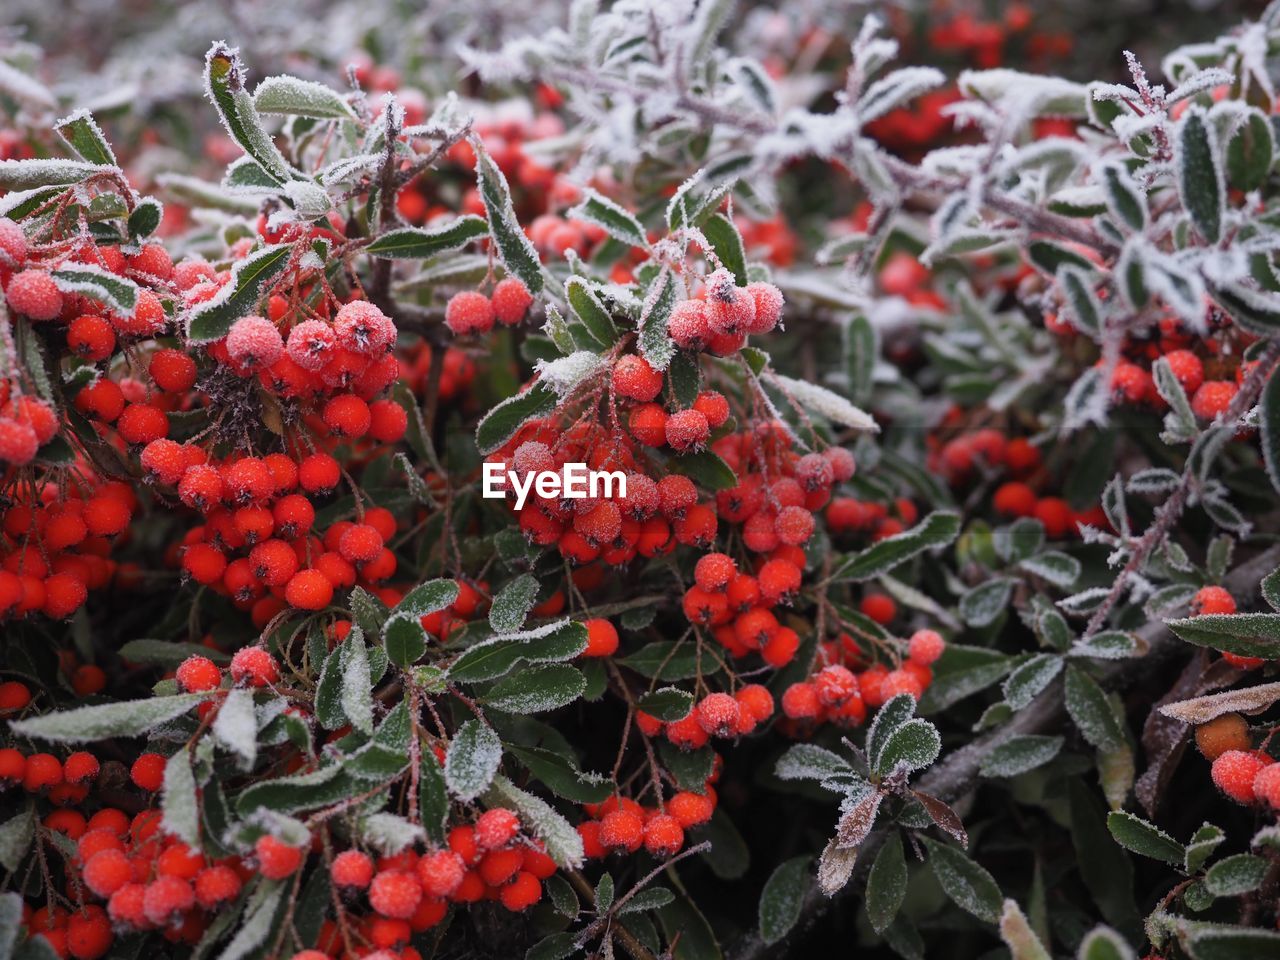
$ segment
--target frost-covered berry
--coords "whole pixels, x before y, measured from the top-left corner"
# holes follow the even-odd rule
[[[418,861],[415,868],[417,877],[425,893],[432,897],[445,898],[453,895],[462,883],[466,873],[466,866],[462,858],[452,850],[439,850],[424,854]]]
[[[1274,810],[1280,810],[1280,764],[1273,763],[1264,767],[1256,774],[1253,784],[1253,792],[1257,800],[1265,803]]]
[[[180,687],[187,692],[202,692],[215,689],[221,684],[221,669],[208,658],[194,654],[182,662],[176,670],[175,677]]]
[[[944,639],[935,631],[927,629],[921,629],[912,634],[908,642],[908,655],[911,660],[924,665],[929,665],[937,661],[944,651],[946,645]]]
[[[27,254],[27,245],[25,236],[21,227],[14,220],[7,218],[0,218],[0,264],[12,270],[18,268],[25,262]]]
[[[304,849],[288,844],[272,835],[264,835],[256,841],[254,851],[259,873],[267,879],[278,880],[291,875],[299,869],[304,857]]]
[[[194,879],[194,889],[197,902],[206,910],[214,910],[220,905],[229,902],[239,895],[242,885],[240,877],[230,866],[219,864],[199,870]]]
[[[183,445],[166,438],[158,438],[147,443],[140,456],[140,462],[143,468],[161,483],[167,485],[176,485],[181,481],[189,467],[189,463],[186,451]]]
[[[520,823],[515,813],[504,808],[494,808],[481,815],[475,824],[475,839],[478,847],[483,850],[492,850],[507,846],[519,831]]]
[[[705,415],[694,409],[687,409],[676,412],[665,418],[664,433],[667,444],[675,450],[680,452],[699,449],[705,445],[710,435],[710,426]],[[635,428],[633,419],[633,433]]]
[[[809,719],[819,715],[821,708],[821,704],[816,687],[812,683],[803,682],[793,684],[784,691],[782,699],[782,709],[784,714],[791,719]]]
[[[756,307],[755,300],[746,289],[738,288],[734,277],[728,270],[720,269],[706,277],[707,292],[706,311],[709,331],[713,334],[739,334],[748,332],[755,321]]]
[[[412,916],[417,909],[423,894],[422,886],[413,874],[403,870],[383,870],[374,877],[368,889],[369,902],[375,911],[383,916],[398,919],[406,919]]]
[[[336,342],[336,336],[332,327],[320,320],[314,319],[307,319],[294,326],[290,332],[286,348],[289,358],[305,370],[320,371],[333,358]]]
[[[1202,420],[1213,420],[1228,409],[1238,390],[1237,385],[1229,381],[1205,381],[1191,398],[1192,412]]]
[[[498,322],[505,326],[514,326],[522,320],[534,300],[525,284],[519,278],[507,277],[497,283],[492,291],[491,302],[494,314]]]
[[[261,316],[246,316],[237,320],[228,332],[225,343],[229,356],[241,367],[248,370],[256,370],[271,366],[284,354],[284,342],[279,331],[271,321]]]
[[[715,804],[711,797],[687,791],[681,791],[672,796],[666,805],[667,812],[676,818],[683,828],[687,829],[708,822],[714,812]]]
[[[676,303],[668,320],[668,334],[680,348],[692,350],[701,350],[706,346],[711,336],[706,305],[702,300],[686,300]]]
[[[849,669],[841,665],[835,664],[826,667],[815,676],[812,682],[818,698],[823,705],[829,707],[839,706],[858,693],[858,685],[856,677]]]
[[[732,558],[723,553],[709,553],[700,558],[695,566],[694,579],[698,586],[707,592],[723,592],[737,573],[737,567]]]
[[[11,309],[36,321],[52,320],[60,315],[63,304],[63,296],[50,274],[43,269],[31,268],[14,274],[5,289],[6,298]]]
[[[353,394],[341,394],[332,398],[326,403],[322,415],[325,424],[334,436],[346,438],[358,438],[363,436],[369,431],[372,419],[368,404],[360,397]]]
[[[601,819],[599,842],[607,849],[634,852],[640,847],[643,841],[644,822],[639,814],[629,809],[616,809]]]
[[[146,919],[156,926],[166,926],[174,919],[192,908],[195,901],[195,895],[191,884],[186,880],[173,876],[159,876],[146,886],[143,902],[143,909]]]
[[[321,610],[329,604],[333,596],[333,583],[318,569],[305,569],[297,572],[286,584],[285,598],[289,605],[297,609],[310,610]]]
[[[703,391],[695,398],[693,409],[703,414],[706,418],[710,427],[715,429],[721,426],[729,419],[730,411],[728,400],[719,391]]]
[[[1256,800],[1253,786],[1255,778],[1264,767],[1268,766],[1268,762],[1255,753],[1241,750],[1226,750],[1213,761],[1211,768],[1211,778],[1216,787],[1230,798],[1241,804],[1251,804]]]
[[[357,300],[343,305],[336,314],[334,325],[337,342],[340,346],[357,353],[373,355],[385,352],[395,340],[396,330],[394,323],[375,305],[366,301]]]
[[[1198,356],[1189,350],[1182,349],[1168,352],[1164,357],[1175,377],[1188,395],[1193,395],[1197,392],[1204,381],[1204,365]]]
[[[7,418],[0,418],[0,460],[17,466],[22,466],[30,462],[35,456],[39,446],[35,431],[28,424]]]
[[[95,854],[85,863],[82,874],[85,884],[97,896],[107,898],[133,879],[132,867],[129,859],[123,851],[116,849],[105,849]]]
[[[695,706],[694,713],[700,726],[711,736],[720,737],[732,736],[736,733],[740,720],[740,707],[736,699],[725,693],[710,693]]]
[[[746,333],[756,335],[768,333],[779,325],[784,304],[783,294],[776,286],[770,283],[757,281],[748,284],[745,290],[746,294],[754,302],[754,317],[744,328]]]
[[[383,537],[376,528],[366,523],[359,523],[348,526],[339,537],[338,552],[348,562],[359,565],[370,562],[378,557],[384,546]]]
[[[486,333],[492,329],[495,319],[493,306],[489,298],[475,291],[463,291],[454,295],[446,305],[445,321],[450,330],[457,335],[462,336],[474,333]]]
[[[1191,605],[1193,612],[1197,615],[1211,615],[1232,614],[1236,612],[1237,607],[1234,599],[1228,591],[1218,586],[1207,586],[1200,589],[1192,598]]]
[[[625,354],[615,362],[612,372],[612,381],[614,389],[619,395],[631,399],[647,402],[654,400],[662,389],[663,377],[661,372],[655,370],[643,357],[633,354]]]
[[[774,523],[774,530],[781,542],[793,546],[797,546],[808,541],[813,533],[815,525],[813,514],[801,506],[786,506],[779,511]]]
[[[660,814],[653,816],[644,826],[644,844],[647,851],[655,857],[669,857],[680,851],[684,841],[684,831],[679,821],[671,814]]]
[[[330,871],[331,879],[335,886],[359,889],[368,887],[373,877],[374,869],[373,861],[368,855],[356,850],[346,850],[334,857]]]
[[[279,669],[274,657],[262,647],[244,647],[236,652],[229,667],[232,680],[238,685],[261,687],[277,682],[279,678]]]

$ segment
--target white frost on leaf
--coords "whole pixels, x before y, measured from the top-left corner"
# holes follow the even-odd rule
[[[568,356],[552,360],[539,360],[535,366],[535,371],[539,374],[541,382],[546,383],[562,401],[582,382],[600,372],[605,367],[605,361],[597,354],[591,351],[578,350]]]

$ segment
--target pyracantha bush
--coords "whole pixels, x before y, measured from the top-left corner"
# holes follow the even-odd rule
[[[163,150],[140,92],[141,131],[108,99],[97,116],[0,60],[0,103],[9,110],[0,175],[0,957],[358,958],[610,956],[743,959],[860,946],[905,956],[1270,958],[1280,954],[1280,744],[1273,743],[1280,637],[1280,292],[1276,128],[1280,10],[1147,64],[1128,54],[1103,82],[1060,78],[1072,41],[1017,3],[991,17],[949,7],[918,17],[751,11],[748,45],[734,37],[731,3],[575,2],[564,24],[448,34],[467,99],[359,54],[259,63],[257,84],[237,49],[215,42],[203,62],[204,104],[178,127],[208,130],[189,169]]]

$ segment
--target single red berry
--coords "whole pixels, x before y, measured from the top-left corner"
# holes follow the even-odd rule
[[[130,777],[133,783],[141,789],[148,792],[158,792],[162,786],[166,759],[159,754],[147,752],[139,756],[130,768]]]
[[[1200,589],[1192,598],[1191,605],[1195,615],[1213,615],[1234,614],[1237,609],[1234,599],[1228,591],[1219,586],[1207,586]]]
[[[363,889],[369,886],[374,874],[374,864],[369,856],[357,850],[346,850],[334,857],[331,867],[331,879],[336,886]]]
[[[922,629],[915,632],[908,641],[908,655],[910,659],[920,664],[929,665],[937,661],[944,651],[946,646],[942,636],[935,631],[927,629]]]
[[[506,326],[516,325],[522,320],[534,300],[524,283],[516,277],[507,277],[497,283],[494,288],[491,299],[494,314],[498,322]]]
[[[1211,778],[1216,787],[1229,797],[1239,803],[1248,805],[1255,802],[1254,783],[1257,776],[1264,767],[1269,766],[1270,762],[1252,751],[1228,750],[1219,755],[1213,762],[1211,768]]]
[[[243,647],[233,656],[230,666],[230,674],[234,683],[241,686],[263,687],[279,681],[279,669],[274,657],[262,647]]]
[[[477,846],[482,850],[490,850],[502,848],[509,844],[519,831],[520,821],[512,811],[502,808],[494,808],[481,815],[475,826],[475,837]]]
[[[263,877],[273,880],[279,880],[291,875],[298,870],[304,858],[304,850],[286,843],[268,834],[260,837],[255,844],[254,851],[259,871]]]
[[[609,620],[600,618],[583,621],[588,633],[587,645],[581,656],[589,658],[596,658],[612,656],[617,650],[619,646],[619,636],[616,629]]]
[[[410,872],[399,870],[383,870],[374,877],[369,886],[368,895],[370,904],[376,912],[385,917],[400,919],[406,919],[414,914],[422,898],[423,889],[417,878]]]
[[[661,858],[672,856],[680,850],[684,842],[684,831],[679,821],[670,814],[660,814],[653,816],[644,826],[644,846],[651,855]]]
[[[452,332],[459,336],[475,333],[485,334],[492,329],[495,318],[494,309],[490,299],[475,291],[463,291],[454,295],[446,305],[445,322]]]

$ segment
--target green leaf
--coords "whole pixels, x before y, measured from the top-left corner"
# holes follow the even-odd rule
[[[634,653],[617,661],[623,666],[644,676],[661,680],[676,681],[695,676],[698,670],[698,654],[696,645],[687,641],[682,644],[678,641],[656,641],[646,645]]]
[[[479,138],[471,140],[476,156],[477,185],[486,213],[489,231],[499,255],[508,272],[522,280],[531,294],[537,294],[543,289],[544,279],[537,252],[521,226],[514,209],[509,187],[505,176],[489,155]]]
[[[730,466],[717,454],[708,449],[671,458],[667,463],[674,472],[688,477],[707,490],[716,491],[733,488],[738,485],[739,479]]]
[[[1182,941],[1193,960],[1277,960],[1280,956],[1280,933],[1266,929],[1214,924],[1194,924],[1189,934]]]
[[[257,86],[253,95],[253,103],[259,113],[288,115],[322,119],[356,120],[356,114],[339,93],[323,84],[287,75],[278,75],[265,78]]]
[[[678,938],[673,951],[674,960],[721,960],[722,954],[713,929],[691,899],[686,896],[678,896],[673,902],[657,911],[660,923],[669,943]]]
[[[1258,189],[1263,185],[1272,166],[1274,157],[1274,138],[1271,126],[1265,114],[1256,108],[1250,108],[1246,121],[1240,124],[1228,144],[1226,154],[1228,179],[1232,187],[1243,192]]]
[[[891,732],[886,739],[874,765],[874,772],[882,777],[899,772],[913,772],[928,766],[936,760],[941,750],[941,738],[936,728],[926,720],[918,718],[908,721]]]
[[[407,667],[417,662],[425,653],[427,648],[426,633],[420,622],[420,618],[402,615],[391,615],[385,623],[382,632],[383,646],[388,660],[400,667]]]
[[[1114,163],[1105,166],[1102,171],[1109,209],[1113,215],[1135,233],[1141,232],[1146,227],[1147,213],[1145,198],[1122,164]]]
[[[991,777],[1013,777],[1037,768],[1050,761],[1060,753],[1064,738],[1057,736],[1025,735],[1013,737],[993,748],[983,759],[980,766],[981,775]]]
[[[244,68],[236,51],[220,42],[214,44],[207,54],[205,76],[206,88],[230,136],[254,162],[282,184],[301,175],[287,163],[263,126],[252,98],[244,88]]]
[[[969,858],[965,853],[956,848],[925,837],[919,837],[928,852],[928,862],[942,889],[957,906],[981,920],[994,924],[999,922],[1003,906],[1003,897],[997,884],[989,872]]]
[[[881,933],[892,923],[903,903],[907,890],[908,874],[901,837],[895,829],[882,845],[874,861],[868,876],[865,898],[865,905],[872,927],[877,933]]]
[[[236,810],[243,816],[250,816],[261,807],[286,814],[336,803],[348,798],[362,791],[358,781],[345,773],[341,764],[331,764],[314,771],[255,782],[236,798]]]
[[[463,724],[455,734],[448,747],[444,770],[445,780],[451,792],[463,802],[472,800],[488,789],[494,778],[502,758],[502,744],[491,728],[477,719],[472,719]]]
[[[722,213],[715,213],[707,220],[702,229],[713,250],[723,266],[733,274],[737,286],[744,287],[748,284],[745,246],[740,233],[731,220]]]
[[[957,513],[949,511],[935,511],[914,527],[904,532],[882,540],[843,561],[830,576],[831,582],[850,581],[859,582],[872,579],[883,574],[927,550],[949,544],[959,535],[961,519]]]
[[[676,348],[667,331],[668,321],[677,301],[677,280],[669,268],[663,267],[650,288],[642,306],[639,328],[639,351],[655,370],[665,370],[675,355]]]
[[[444,772],[432,749],[422,749],[420,753],[419,774],[419,807],[422,824],[432,842],[438,844],[443,843],[446,835],[446,825],[450,806]]]
[[[465,215],[443,225],[430,228],[402,228],[385,232],[365,248],[367,253],[385,259],[424,259],[463,248],[477,239],[488,234],[488,224],[483,218],[473,215]]]
[[[668,380],[678,405],[683,408],[692,407],[701,389],[701,373],[696,354],[688,351],[679,351],[673,358],[667,372]]]
[[[116,312],[127,315],[133,313],[137,300],[138,288],[133,281],[116,275],[94,264],[80,264],[72,266],[63,266],[51,271],[50,275],[60,290],[65,293],[74,293],[95,301]]]
[[[866,749],[871,770],[887,769],[887,765],[882,762],[882,755],[893,733],[915,716],[916,702],[909,694],[898,694],[885,703],[876,714],[867,734]]]
[[[215,341],[225,336],[235,321],[254,312],[269,282],[285,269],[292,252],[292,246],[288,244],[265,246],[235,263],[230,280],[210,299],[193,308],[187,318],[187,336],[190,341],[197,344]]]
[[[1192,644],[1235,654],[1273,659],[1280,657],[1280,613],[1253,613],[1249,614],[1215,614],[1168,621],[1167,625],[1178,637]]]
[[[1051,956],[1045,948],[1022,910],[1014,899],[1008,897],[1004,902],[999,925],[1001,938],[1009,949],[1011,960],[1051,960]]]
[[[1051,653],[1040,653],[1034,655],[1014,670],[1005,681],[1002,688],[1006,701],[1013,710],[1021,710],[1030,704],[1057,676],[1063,670],[1064,662],[1061,657]]]
[[[782,780],[812,779],[822,781],[834,776],[851,776],[854,771],[849,762],[836,753],[814,744],[797,744],[790,747],[779,759],[775,767],[775,774]]]
[[[108,169],[96,164],[76,160],[41,158],[20,160],[0,160],[0,189],[13,195],[46,187],[62,187],[79,183]],[[31,211],[30,204],[49,199],[43,194],[32,197],[30,201],[19,208],[7,211],[10,216],[20,216]]]
[[[197,795],[197,788],[189,754],[185,749],[181,749],[167,759],[163,776],[162,825],[166,832],[180,839],[190,846],[198,848],[200,843],[200,806]]]
[[[25,737],[52,742],[81,743],[120,737],[136,737],[187,712],[211,696],[207,693],[188,693],[136,701],[125,701],[87,706],[11,722],[8,727],[12,733]]]
[[[1067,665],[1064,688],[1065,703],[1069,714],[1080,732],[1091,745],[1103,750],[1114,750],[1125,745],[1124,733],[1104,692],[1094,679],[1074,665]]]
[[[600,301],[584,278],[572,275],[565,283],[566,296],[570,310],[583,325],[601,348],[611,347],[618,339],[618,331],[608,311]]]
[[[1262,884],[1268,869],[1268,862],[1265,858],[1246,853],[1241,853],[1222,859],[1209,868],[1204,877],[1204,882],[1208,892],[1216,896],[1236,896],[1256,890]]]
[[[278,909],[283,901],[286,890],[291,886],[283,882],[264,881],[259,882],[250,897],[241,926],[219,955],[218,960],[242,960],[252,954],[266,942],[274,927]]]
[[[1135,954],[1124,939],[1116,931],[1104,926],[1098,926],[1089,932],[1081,942],[1077,955],[1077,960],[1134,960]]]
[[[988,626],[995,622],[1008,606],[1014,581],[1009,578],[998,577],[989,580],[967,591],[962,597],[959,604],[959,611],[962,619],[971,627],[980,628]]]
[[[489,616],[489,624],[495,632],[500,634],[514,632],[521,627],[533,606],[540,586],[537,579],[530,574],[523,574],[510,582],[494,597]]]
[[[600,803],[613,792],[613,784],[601,775],[581,771],[571,757],[563,755],[555,750],[543,747],[522,747],[510,746],[507,751],[522,763],[538,781],[561,797],[579,803]]]
[[[118,652],[121,659],[138,665],[155,665],[171,668],[176,667],[191,656],[203,656],[217,663],[225,664],[229,662],[229,656],[201,644],[153,639],[137,639],[124,644]]]
[[[529,420],[549,413],[557,407],[557,396],[546,384],[538,382],[527,389],[497,404],[481,419],[476,430],[476,441],[481,455],[488,455],[503,445]]]
[[[78,110],[56,123],[54,129],[71,150],[88,163],[106,166],[117,166],[117,161],[111,146],[88,110]]]
[[[525,960],[563,960],[578,952],[575,935],[567,932],[552,933],[540,940],[528,949],[525,955]]]
[[[880,353],[879,333],[865,316],[857,315],[843,329],[844,368],[850,385],[849,395],[854,404],[865,405],[871,396],[874,383],[874,369]]]
[[[340,699],[343,711],[353,727],[367,735],[373,732],[373,716],[372,683],[368,651],[362,633],[352,632],[342,646]]]
[[[586,678],[580,671],[566,664],[546,664],[519,671],[502,679],[491,688],[485,698],[487,705],[494,709],[512,713],[524,714],[544,712],[560,708],[578,699],[586,689]]]
[[[321,669],[314,701],[316,717],[321,727],[327,730],[336,730],[348,722],[341,703],[343,671],[341,663],[343,658],[343,645],[352,642],[350,633],[345,641],[326,657]],[[356,638],[363,643],[362,636]],[[359,630],[358,625],[352,634]]]
[[[567,213],[567,217],[580,219],[599,226],[611,236],[629,246],[648,249],[648,242],[646,232],[635,216],[618,204],[588,187],[583,190],[584,199]]]
[[[805,895],[812,884],[809,856],[805,855],[786,860],[776,867],[763,888],[758,908],[759,925],[761,937],[765,944],[772,945],[782,940],[793,927],[799,918]]]
[[[508,637],[497,637],[471,647],[458,658],[449,669],[448,676],[452,682],[477,682],[501,677],[522,661],[530,663],[563,662],[578,656],[587,646],[587,632],[584,624],[561,621]]]
[[[1140,855],[1181,866],[1185,857],[1185,848],[1162,830],[1144,819],[1125,811],[1112,811],[1107,818],[1107,826],[1112,836],[1121,846]]]
[[[0,825],[0,865],[11,874],[15,873],[30,849],[35,836],[35,812],[31,802],[25,802],[20,812]],[[0,949],[0,957],[4,953]]]
[[[639,709],[665,722],[678,721],[688,716],[694,704],[694,698],[692,694],[678,688],[669,686],[646,693],[636,702]]]
[[[1216,244],[1221,237],[1225,189],[1214,129],[1202,107],[1192,105],[1185,114],[1177,141],[1177,175],[1179,192],[1183,203],[1197,231],[1207,243]]]
[[[649,887],[639,892],[628,901],[617,909],[618,916],[658,909],[674,901],[675,895],[668,889],[664,887]]]

